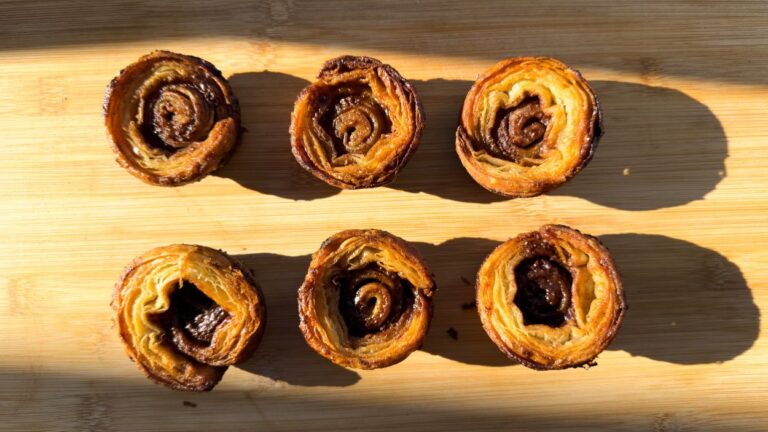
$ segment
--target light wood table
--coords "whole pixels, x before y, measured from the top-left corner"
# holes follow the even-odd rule
[[[0,429],[12,431],[213,430],[497,430],[748,431],[768,428],[768,347],[762,311],[768,304],[768,2],[622,2],[280,1],[256,2],[0,1],[0,335]],[[224,249],[252,267],[264,289],[270,314],[266,337],[254,357],[239,368],[232,368],[212,394],[173,392],[146,380],[125,355],[112,325],[109,304],[114,283],[125,263],[148,248],[176,242],[196,243]],[[498,242],[546,223],[563,223],[600,237],[613,251],[625,279],[630,309],[618,338],[593,368],[541,373],[511,364],[484,335],[475,311],[460,307],[474,296],[470,281],[483,258]],[[568,185],[534,199],[504,200],[485,192],[462,170],[452,147],[461,100],[477,74],[501,58],[518,55],[553,55],[585,73],[603,103],[606,133],[591,164]],[[335,367],[308,349],[298,331],[295,295],[311,254],[326,237],[344,228],[381,227],[417,244],[434,271],[439,288],[433,324],[425,347],[402,363],[384,370],[360,372]],[[105,85],[122,67],[157,47],[197,55],[220,67],[240,99],[247,135],[228,167],[197,184],[176,188],[150,187],[119,168],[107,143],[100,109]],[[389,63],[414,82],[426,108],[427,125],[420,149],[392,186],[370,190],[337,192],[307,176],[289,153],[288,123],[294,97],[328,58],[343,54],[366,54]]]

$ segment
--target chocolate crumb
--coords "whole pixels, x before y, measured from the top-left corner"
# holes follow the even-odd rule
[[[466,277],[462,276],[461,277],[462,282],[468,286],[469,286],[473,285],[471,283]]]
[[[197,407],[197,404],[193,402],[185,400],[183,401],[183,405],[189,407],[193,407],[193,408]]]
[[[470,301],[472,302],[467,302],[462,304],[461,306],[462,310],[468,310],[475,309],[476,307],[476,301]]]
[[[452,327],[450,327],[447,331],[447,333],[452,339],[457,340],[458,340],[458,332]]]

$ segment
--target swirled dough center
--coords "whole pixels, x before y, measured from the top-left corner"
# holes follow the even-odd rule
[[[145,107],[143,128],[145,136],[150,144],[156,147],[172,151],[184,148],[194,142],[205,140],[215,123],[216,112],[211,103],[199,89],[189,84],[174,84],[164,86],[157,90]]]
[[[541,157],[550,116],[544,112],[538,97],[527,96],[520,103],[508,108],[503,108],[498,111],[492,131],[492,139],[487,144],[487,151],[495,157],[515,162],[528,158],[537,158]]]
[[[328,140],[322,140],[328,159],[332,161],[334,165],[346,165],[354,159],[345,155],[364,155],[386,134],[391,133],[391,122],[385,110],[373,97],[370,87],[359,85],[334,87],[318,98],[321,104],[316,114],[319,123],[327,136]]]
[[[410,308],[414,300],[412,288],[408,282],[376,265],[371,265],[365,268],[338,275],[333,279],[333,284],[339,288],[339,310],[351,336],[356,337],[363,337],[369,334],[382,332],[390,325],[397,322],[405,311]]]
[[[571,314],[571,300],[572,278],[570,272],[559,263],[551,258],[539,256],[523,260],[514,268],[515,280],[517,290],[513,301],[522,313],[525,325],[543,324],[553,327],[561,327]]]

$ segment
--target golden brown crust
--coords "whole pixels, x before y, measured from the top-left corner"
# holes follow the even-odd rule
[[[491,192],[510,197],[532,197],[553,189],[569,180],[585,167],[590,160],[602,134],[601,114],[598,99],[579,72],[552,58],[538,57],[517,57],[502,60],[480,76],[466,96],[456,134],[456,150],[464,167],[477,182]]]
[[[370,57],[343,56],[327,61],[323,66],[316,81],[302,90],[297,99],[291,117],[290,131],[292,152],[300,165],[314,176],[335,187],[349,189],[378,187],[391,182],[406,164],[418,146],[424,123],[423,109],[413,86],[392,67]]]
[[[190,245],[172,245],[153,249],[135,259],[125,269],[115,288],[112,305],[119,334],[129,356],[150,379],[176,390],[209,391],[218,383],[229,365],[237,364],[247,359],[259,345],[266,322],[266,310],[261,290],[249,270],[226,253],[202,246]]]
[[[107,132],[119,164],[136,177],[149,184],[165,186],[177,186],[198,181],[224,164],[239,143],[242,132],[238,102],[227,81],[213,65],[199,58],[166,51],[154,51],[125,68],[111,81],[106,91],[103,105]]]
[[[402,239],[382,230],[344,230],[327,239],[314,255],[298,295],[300,328],[307,342],[316,352],[339,365],[352,368],[371,369],[386,367],[404,360],[410,353],[421,347],[429,327],[432,314],[432,297],[435,287],[431,273],[415,249]]]
[[[523,234],[500,245],[487,257],[478,273],[476,285],[478,310],[484,329],[499,349],[509,357],[531,368],[542,370],[561,369],[591,364],[597,355],[604,350],[616,335],[627,307],[621,280],[609,251],[596,238],[562,225],[546,225],[536,231]]]

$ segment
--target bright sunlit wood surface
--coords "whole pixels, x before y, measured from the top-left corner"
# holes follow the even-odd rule
[[[0,1],[0,194],[0,429],[17,431],[220,430],[532,430],[635,431],[763,430],[768,422],[768,346],[762,313],[768,305],[768,77],[768,7],[767,3],[581,2],[335,1],[201,2]],[[223,249],[252,266],[264,289],[269,313],[266,337],[252,360],[231,370],[211,394],[173,392],[146,380],[124,354],[111,322],[110,293],[123,266],[146,249],[175,242],[197,243]],[[613,251],[625,279],[630,309],[617,341],[599,357],[597,368],[541,373],[510,364],[483,333],[475,311],[461,308],[474,297],[470,281],[481,261],[499,241],[546,223],[563,223],[600,237]],[[476,75],[503,57],[534,54],[555,56],[583,72],[602,100],[606,133],[591,164],[568,185],[538,199],[504,200],[485,192],[461,169],[453,150],[453,136],[462,99]],[[439,288],[433,324],[425,348],[385,371],[358,372],[335,367],[307,348],[297,329],[296,293],[311,254],[326,237],[344,228],[381,227],[417,244],[434,271]],[[240,99],[247,135],[228,167],[197,184],[171,189],[147,186],[118,167],[107,143],[100,109],[105,86],[122,67],[157,47],[203,57],[223,70]],[[328,58],[343,54],[366,54],[389,63],[414,82],[426,108],[426,128],[420,149],[392,186],[372,190],[338,192],[308,177],[289,153],[288,123],[294,97]]]

